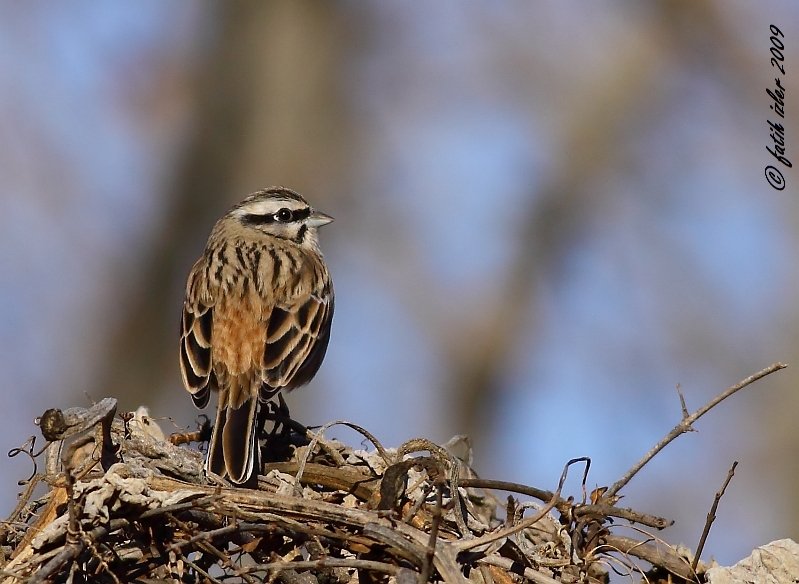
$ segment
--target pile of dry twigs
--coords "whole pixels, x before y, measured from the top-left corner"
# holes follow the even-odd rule
[[[642,534],[666,528],[670,521],[616,506],[619,491],[647,461],[709,409],[739,389],[784,366],[777,363],[727,390],[693,415],[683,408],[683,420],[654,449],[615,485],[573,498],[560,496],[567,472],[575,465],[583,469],[583,486],[590,461],[583,459],[568,461],[556,491],[479,478],[471,468],[469,441],[460,436],[440,446],[423,439],[412,440],[395,449],[384,448],[366,429],[336,421],[313,432],[283,419],[264,439],[265,464],[255,490],[210,483],[202,473],[202,454],[182,443],[203,439],[202,432],[165,436],[142,407],[137,413],[116,415],[116,401],[109,397],[87,409],[48,410],[38,423],[47,442],[43,472],[36,467],[15,510],[0,528],[3,555],[0,580],[8,584],[23,582],[253,582],[278,580],[286,584],[414,584],[440,580],[448,584],[498,584],[608,581],[610,571],[631,574],[645,569],[648,580],[697,581],[704,569],[688,552],[675,550],[653,537],[634,539],[613,533],[618,525],[634,523]],[[344,424],[363,434],[372,446],[361,451],[324,437],[325,429],[334,424]],[[37,457],[31,440],[26,447],[11,451]],[[47,493],[35,499],[37,485],[47,485]]]

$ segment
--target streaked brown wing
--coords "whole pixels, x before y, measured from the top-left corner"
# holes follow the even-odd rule
[[[195,306],[185,301],[181,323],[180,363],[183,382],[187,390],[191,393],[195,406],[203,409],[208,403],[210,395],[209,379],[211,375],[211,338],[213,319],[213,310],[199,302]]]
[[[322,361],[328,344],[330,323],[332,318],[333,306],[332,296],[323,298],[311,295],[291,307],[284,306],[273,308],[267,327],[263,364],[264,368],[264,380],[271,391],[283,388],[293,389],[310,381],[316,373]]]
[[[326,353],[330,336],[330,332],[334,309],[334,298],[331,294],[326,300],[324,304],[324,311],[319,311],[316,315],[310,330],[315,331],[316,340],[310,348],[308,355],[297,371],[293,379],[298,386],[309,382],[317,373]]]

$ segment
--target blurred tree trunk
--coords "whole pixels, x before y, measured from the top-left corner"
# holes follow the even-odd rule
[[[649,46],[616,61],[614,70],[605,70],[593,85],[579,95],[593,95],[589,103],[574,104],[574,115],[563,135],[563,144],[556,158],[561,164],[540,191],[530,196],[530,201],[506,276],[492,305],[485,307],[485,313],[439,329],[455,333],[442,340],[451,368],[449,395],[455,400],[456,431],[468,431],[476,444],[485,444],[494,420],[485,413],[494,411],[514,360],[519,358],[516,348],[536,315],[536,298],[541,282],[557,282],[569,250],[573,249],[574,239],[587,229],[587,224],[601,214],[606,204],[590,186],[609,168],[618,163],[626,153],[617,136],[621,126],[633,127],[640,124],[638,104],[644,102],[653,108],[653,71],[647,64],[654,54]]]
[[[120,302],[123,315],[106,357],[104,375],[100,375],[91,395],[106,395],[110,390],[119,397],[122,410],[156,402],[159,392],[181,387],[177,365],[178,325],[184,282],[192,263],[200,254],[213,223],[229,206],[254,190],[281,183],[309,196],[319,207],[329,208],[323,197],[342,191],[349,174],[348,150],[341,146],[349,134],[349,118],[339,97],[340,70],[347,58],[349,31],[333,4],[307,1],[271,3],[250,0],[215,3],[213,23],[217,28],[213,44],[204,57],[196,86],[196,106],[182,164],[166,193],[162,220],[157,222],[138,276],[126,275],[128,281],[137,283]]]
[[[485,413],[492,412],[507,381],[505,374],[519,357],[514,350],[536,313],[535,297],[539,282],[556,282],[565,256],[573,246],[573,238],[585,231],[588,222],[597,221],[608,202],[599,199],[591,185],[635,154],[627,149],[633,144],[619,138],[620,134],[635,135],[633,129],[649,123],[667,96],[659,94],[658,64],[692,59],[699,54],[731,81],[745,87],[749,72],[755,65],[752,54],[725,26],[721,13],[712,3],[681,0],[664,0],[655,4],[660,14],[652,19],[649,33],[642,36],[639,46],[614,60],[614,65],[595,77],[591,86],[583,89],[575,102],[561,106],[561,110],[574,112],[562,134],[562,145],[556,158],[561,164],[540,191],[530,197],[535,203],[528,209],[509,269],[494,303],[475,318],[462,318],[445,326],[436,322],[434,333],[448,358],[450,377],[448,392],[455,404],[455,431],[462,432],[468,430],[476,444],[484,443],[492,428],[493,419]],[[517,63],[518,77],[523,78],[528,68],[522,55]],[[707,45],[707,38],[714,38],[713,46]],[[513,43],[509,41],[508,53],[513,52]],[[688,325],[696,328],[696,320]]]

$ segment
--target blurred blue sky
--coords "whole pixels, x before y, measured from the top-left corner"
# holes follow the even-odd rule
[[[786,1],[757,2],[715,2],[729,33],[761,60],[740,89],[738,73],[714,68],[683,46],[639,58],[653,69],[653,85],[617,137],[619,153],[591,185],[594,207],[558,264],[544,267],[529,324],[507,371],[500,400],[491,413],[493,435],[479,449],[482,475],[553,488],[566,459],[592,456],[590,486],[612,483],[680,419],[675,387],[679,381],[693,410],[722,389],[774,361],[797,362],[796,170],[786,172],[788,189],[773,192],[763,180],[767,143],[768,25],[799,23],[799,8]],[[491,300],[508,269],[529,209],[554,177],[568,174],[572,153],[565,138],[607,65],[650,49],[655,7],[620,1],[583,1],[477,4],[438,2],[420,11],[394,1],[364,9],[352,2],[340,4],[342,12],[364,12],[375,33],[341,73],[347,102],[370,134],[355,178],[358,206],[349,218],[331,209],[338,232],[322,243],[337,286],[337,311],[330,351],[317,381],[289,398],[301,404],[313,424],[341,418],[363,425],[389,446],[420,434],[442,443],[454,432],[445,360],[411,303],[426,293],[412,275],[421,270],[435,289],[427,301],[447,320],[477,314]],[[101,365],[97,360],[120,318],[114,296],[135,277],[149,237],[157,228],[191,120],[190,84],[216,31],[213,4],[157,1],[0,3],[0,346],[1,394],[6,405],[0,436],[5,451],[36,431],[31,421],[46,408],[77,405]],[[793,422],[768,423],[770,403],[785,415],[796,415],[795,374],[789,368],[781,385],[769,379],[722,406],[659,456],[627,489],[628,505],[679,519],[663,539],[695,546],[708,508],[733,459],[743,459],[707,546],[721,563],[733,563],[756,545],[794,533],[769,495],[785,487],[765,453],[775,448],[768,433]],[[18,458],[5,462],[0,503],[6,516],[29,464]],[[187,423],[196,415],[179,385],[152,413]],[[799,53],[788,44],[789,98],[799,76]]]

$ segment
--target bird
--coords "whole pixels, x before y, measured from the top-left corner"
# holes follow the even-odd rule
[[[252,471],[260,468],[260,450],[257,437],[261,409],[273,396],[307,384],[318,371],[327,351],[334,308],[334,291],[331,277],[320,250],[318,228],[333,221],[332,217],[311,207],[301,195],[285,187],[271,187],[251,194],[234,206],[214,225],[202,255],[193,266],[187,279],[181,320],[180,367],[183,382],[198,409],[207,407],[212,392],[218,392],[218,407],[205,462],[205,471],[239,485],[246,485],[258,475]]]

